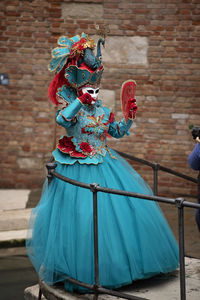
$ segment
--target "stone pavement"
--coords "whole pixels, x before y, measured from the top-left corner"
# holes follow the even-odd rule
[[[156,300],[180,300],[180,287],[179,274],[178,270],[171,273],[165,275],[159,276],[149,279],[137,281],[130,286],[121,289],[121,292],[129,294],[133,296],[140,297],[145,299]],[[186,269],[186,300],[200,300],[200,260],[186,257],[185,261]],[[55,300],[74,300],[79,299],[90,300],[94,299],[92,295],[82,295],[66,293],[62,288],[54,288],[47,286],[48,290],[46,289],[46,285],[42,285],[45,289],[45,296],[42,297],[42,300],[48,299]],[[25,290],[25,300],[38,300],[39,286],[35,285],[30,287]],[[100,295],[98,299],[101,300],[108,300],[123,299],[118,297],[117,298],[109,295]]]

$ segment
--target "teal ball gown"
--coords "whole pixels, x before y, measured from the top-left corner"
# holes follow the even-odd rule
[[[178,265],[178,249],[176,241],[157,203],[147,200],[98,192],[99,261],[99,278],[101,287],[116,288],[130,284],[135,280],[148,278],[157,274],[170,272],[176,269]],[[92,194],[89,190],[72,185],[54,177],[50,185],[45,182],[40,202],[32,211],[27,240],[27,252],[40,278],[50,285],[63,281],[67,291],[87,292],[81,287],[65,281],[67,276],[89,284],[94,284],[94,266],[93,209]],[[53,153],[54,158],[57,165],[56,172],[72,179],[87,183],[97,183],[101,186],[144,194],[152,195],[151,189],[134,169],[121,157],[114,151],[107,146],[107,135],[120,139],[129,129],[132,124],[132,120],[117,122],[108,108],[103,107],[100,100],[90,106],[84,105],[75,97],[71,97],[71,102],[65,109],[58,111],[56,119],[57,123],[65,128],[67,134],[60,138],[57,148]],[[67,87],[63,86],[59,93],[65,98]]]

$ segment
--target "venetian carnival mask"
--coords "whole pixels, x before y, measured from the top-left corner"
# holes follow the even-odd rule
[[[91,95],[92,98],[94,98],[94,102],[93,100],[92,103],[93,105],[96,101],[98,97],[99,91],[99,87],[95,88],[91,87],[92,86],[89,86],[85,87],[81,89],[82,93],[83,94],[87,93]]]

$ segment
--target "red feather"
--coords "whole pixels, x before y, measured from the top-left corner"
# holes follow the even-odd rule
[[[62,85],[67,84],[68,84],[66,79],[64,75],[65,73],[65,68],[67,67],[67,63],[58,74],[56,74],[49,87],[48,91],[48,95],[53,104],[58,105],[59,103],[57,99],[57,92],[58,88],[62,87]]]

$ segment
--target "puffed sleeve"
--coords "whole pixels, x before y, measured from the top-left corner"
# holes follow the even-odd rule
[[[108,135],[109,133],[112,137],[119,138],[123,137],[125,134],[129,135],[129,133],[128,131],[132,125],[133,121],[129,119],[128,119],[126,124],[124,117],[123,120],[119,122],[116,121],[113,116],[113,120],[110,123],[108,131]]]
[[[81,108],[82,106],[82,104],[78,98],[76,98],[72,103],[68,105],[65,109],[58,111],[56,118],[56,122],[60,125],[66,128],[70,127],[73,123],[74,125],[74,120],[76,116],[76,115]]]

